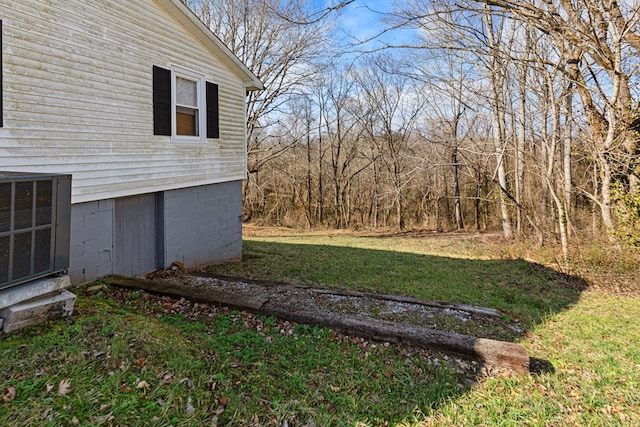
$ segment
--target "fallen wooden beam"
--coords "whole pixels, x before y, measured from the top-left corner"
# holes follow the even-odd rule
[[[529,358],[523,346],[513,343],[489,339],[478,338],[461,334],[430,329],[414,325],[364,317],[337,313],[302,309],[286,305],[276,303],[269,301],[260,309],[263,314],[270,315],[299,323],[324,326],[349,335],[380,341],[411,344],[418,347],[437,350],[454,354],[467,359],[472,359],[489,366],[496,366],[509,369],[519,373],[529,373]]]
[[[420,326],[340,313],[308,309],[303,307],[288,305],[257,294],[249,296],[243,295],[241,300],[227,292],[214,289],[196,287],[161,281],[118,276],[110,276],[104,279],[114,285],[131,288],[136,288],[191,300],[195,302],[222,304],[299,323],[327,327],[345,334],[374,340],[408,344],[419,347],[454,354],[460,357],[477,361],[485,365],[509,369],[517,373],[529,373],[529,358],[525,348],[519,344],[424,328]]]
[[[496,309],[463,304],[421,299],[403,295],[385,294],[344,289],[328,288],[318,288],[307,286],[293,285],[289,285],[282,283],[281,286],[286,286],[292,289],[299,289],[318,294],[322,294],[353,297],[359,297],[418,305],[426,306],[441,309],[449,309],[489,316],[500,317],[500,312]],[[239,282],[246,283],[250,285],[264,286],[264,282],[255,280],[223,275],[213,275],[197,276],[195,277],[203,277],[209,279],[214,279],[226,282]]]
[[[103,281],[117,286],[145,290],[179,298],[183,297],[194,302],[211,304],[216,303],[229,306],[234,308],[243,309],[255,312],[259,311],[263,305],[267,303],[269,299],[258,294],[252,295],[243,295],[243,299],[240,300],[227,292],[218,290],[214,288],[206,289],[198,287],[187,286],[160,280],[153,280],[116,275],[111,275],[102,279]]]
[[[500,312],[495,309],[475,306],[464,304],[449,303],[438,301],[428,301],[421,299],[401,295],[381,294],[370,292],[355,291],[351,290],[335,289],[303,288],[315,293],[359,297],[366,297],[371,298],[426,306],[443,309],[457,310],[491,316],[500,317]]]

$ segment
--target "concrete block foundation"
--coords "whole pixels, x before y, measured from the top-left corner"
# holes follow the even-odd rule
[[[188,268],[209,264],[240,260],[242,255],[242,181],[238,180],[105,200],[74,204],[71,211],[71,237],[69,276],[73,285],[80,285],[114,273],[132,276],[140,276],[156,269],[169,267],[176,261]]]

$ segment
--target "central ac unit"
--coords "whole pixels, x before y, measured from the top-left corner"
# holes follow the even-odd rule
[[[0,290],[39,278],[63,272],[69,268],[71,193],[71,175],[36,174],[13,172],[0,172]]]

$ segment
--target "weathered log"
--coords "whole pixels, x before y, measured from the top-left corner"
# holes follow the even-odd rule
[[[500,313],[497,309],[475,306],[464,304],[449,303],[445,302],[432,300],[430,301],[401,295],[381,294],[370,292],[355,291],[351,290],[335,289],[304,288],[316,293],[358,297],[365,297],[383,300],[420,305],[437,308],[444,309],[458,310],[467,312],[499,317]]]
[[[222,304],[299,323],[327,327],[345,334],[374,340],[408,344],[419,347],[453,354],[466,359],[475,360],[485,365],[506,368],[518,373],[529,373],[529,358],[525,348],[519,344],[424,328],[419,326],[359,316],[310,309],[284,304],[259,295],[243,295],[241,299],[228,292],[158,281],[119,276],[110,276],[104,280],[118,286],[143,289],[149,291],[188,299],[197,302]]]
[[[183,285],[160,280],[153,280],[116,275],[111,275],[103,278],[103,281],[121,287],[141,289],[166,295],[181,298],[183,297],[194,302],[211,304],[216,303],[240,309],[244,309],[256,312],[260,310],[262,306],[268,302],[269,298],[257,294],[251,295],[243,295],[242,300],[227,292],[214,289],[208,289]]]
[[[374,340],[408,344],[423,348],[436,350],[456,355],[468,359],[475,360],[485,365],[506,368],[518,373],[529,373],[529,357],[524,347],[519,344],[489,339],[478,338],[461,334],[430,329],[414,325],[383,320],[362,316],[357,316],[331,312],[312,310],[281,304],[269,301],[260,309],[261,313],[300,323],[322,326],[350,335]]]
[[[288,285],[284,283],[277,283],[277,285],[308,291],[319,294],[324,294],[354,297],[364,297],[372,299],[384,300],[419,305],[443,309],[449,309],[462,311],[484,315],[499,317],[501,313],[496,309],[457,303],[452,303],[433,300],[426,300],[403,295],[385,294],[344,289],[328,288],[316,288],[308,286],[300,286]],[[241,282],[260,286],[264,286],[264,281],[255,280],[223,275],[207,275],[201,277],[216,279],[229,282]]]

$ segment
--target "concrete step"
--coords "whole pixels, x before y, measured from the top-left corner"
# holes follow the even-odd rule
[[[48,277],[32,281],[15,286],[6,289],[0,290],[0,310],[17,304],[26,301],[45,295],[49,294],[62,289],[68,289],[71,285],[70,275],[64,275],[57,277]]]
[[[30,326],[42,323],[48,320],[58,319],[71,316],[74,307],[76,296],[67,290],[63,289],[1,309],[0,316],[4,321],[2,327],[2,332],[7,333],[15,332]]]

